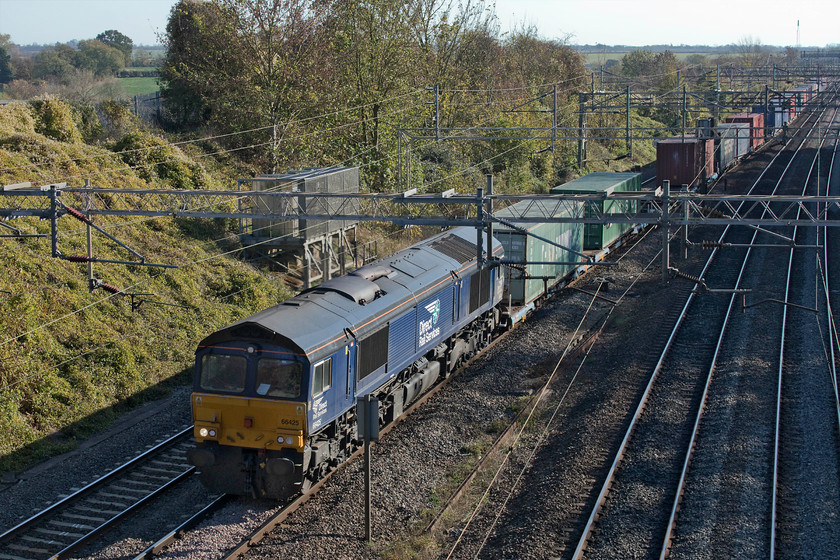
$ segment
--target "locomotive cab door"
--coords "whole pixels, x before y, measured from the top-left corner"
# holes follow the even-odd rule
[[[345,408],[355,403],[356,383],[356,356],[357,346],[352,340],[345,349],[346,361],[346,382],[344,394],[344,400]]]

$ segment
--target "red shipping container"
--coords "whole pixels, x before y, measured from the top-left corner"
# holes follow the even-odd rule
[[[700,139],[693,137],[675,137],[661,140],[657,142],[657,185],[662,187],[662,181],[669,180],[672,188],[679,188],[683,185],[695,186],[704,184],[714,173],[714,139]]]
[[[726,118],[724,122],[743,123],[750,124],[751,135],[750,145],[753,150],[760,146],[764,141],[764,113],[739,113]]]

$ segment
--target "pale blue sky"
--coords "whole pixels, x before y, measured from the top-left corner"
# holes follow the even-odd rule
[[[801,45],[818,46],[840,42],[840,29],[837,24],[840,7],[838,0],[589,0],[494,0],[503,32],[524,22],[537,25],[542,37],[561,38],[571,33],[571,42],[638,45],[655,44],[703,44],[716,45],[736,43],[747,36],[766,45],[794,46],[796,40],[796,22],[800,20]],[[0,0],[0,33],[11,35],[12,41],[18,44],[65,42],[74,39],[88,39],[107,29],[115,29],[127,35],[137,44],[158,43],[157,34],[164,31],[169,12],[176,0]]]

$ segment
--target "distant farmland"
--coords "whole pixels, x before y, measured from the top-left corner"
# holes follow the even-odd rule
[[[132,97],[136,95],[148,94],[158,91],[160,88],[158,84],[158,78],[152,77],[132,77],[130,78],[120,78],[119,81],[126,91],[127,94]]]

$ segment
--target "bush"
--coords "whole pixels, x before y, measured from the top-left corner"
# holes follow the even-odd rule
[[[12,103],[0,107],[0,138],[5,137],[9,137],[15,134],[35,134],[35,122],[30,107],[23,103]]]
[[[77,107],[73,113],[77,128],[80,132],[84,142],[91,144],[101,139],[104,135],[104,128],[101,123],[95,107],[90,104],[82,104]]]
[[[113,145],[113,151],[117,152],[126,163],[136,168],[136,172],[143,178],[148,181],[158,178],[164,181],[171,183],[171,187],[182,189],[191,189],[204,188],[208,181],[205,171],[198,163],[190,160],[178,149],[168,144],[163,140],[146,132],[136,131],[127,134]]]
[[[46,98],[32,102],[33,112],[35,119],[35,131],[46,136],[59,141],[69,143],[78,143],[82,142],[82,136],[76,126],[70,106],[66,103],[53,98]]]
[[[132,112],[127,102],[112,100],[108,100],[99,104],[100,120],[110,136],[116,138],[121,137],[130,132],[139,130],[143,127],[140,122]]]

